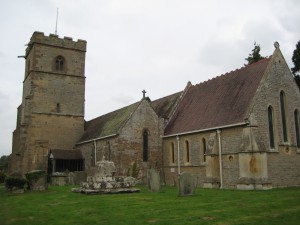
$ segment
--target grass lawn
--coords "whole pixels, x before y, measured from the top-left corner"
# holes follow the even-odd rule
[[[275,189],[266,191],[246,191],[232,190],[196,189],[196,195],[187,197],[178,197],[176,187],[163,187],[161,192],[157,193],[151,193],[147,189],[142,187],[140,193],[107,195],[87,195],[70,192],[71,187],[67,186],[63,187],[50,186],[48,192],[27,192],[24,194],[10,194],[5,190],[3,186],[0,186],[0,225],[14,224],[29,225],[51,225],[70,224],[74,225],[115,224],[137,224],[141,225],[148,224],[170,224],[174,225],[179,224],[197,224],[240,225],[244,224],[269,225],[296,225],[300,224],[300,188]]]

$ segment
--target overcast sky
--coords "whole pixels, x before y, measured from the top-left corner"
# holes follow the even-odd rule
[[[288,64],[292,67],[291,57],[296,44],[300,39],[300,0],[254,0],[250,1],[230,0],[223,1],[213,0],[206,1],[198,0],[75,0],[11,0],[7,1],[1,0],[0,5],[0,28],[1,32],[0,51],[1,80],[0,85],[0,120],[1,124],[0,137],[0,156],[11,154],[12,133],[15,128],[17,108],[21,102],[22,96],[22,84],[24,76],[24,59],[17,58],[18,55],[24,55],[25,47],[34,31],[40,31],[47,35],[55,32],[56,11],[58,7],[58,35],[62,38],[66,36],[87,41],[86,70],[85,120],[89,120],[142,99],[142,89],[146,90],[149,97],[154,100],[174,93],[183,90],[188,81],[196,84],[241,67],[246,63],[245,59],[251,51],[255,42],[261,45],[261,55],[266,56],[271,55],[274,50],[273,42],[278,41]]]

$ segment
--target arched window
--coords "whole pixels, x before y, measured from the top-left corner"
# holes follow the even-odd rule
[[[274,118],[273,113],[273,109],[270,105],[268,108],[268,124],[269,136],[269,140],[270,148],[274,149],[275,148],[274,133],[274,122],[273,124]]]
[[[287,128],[286,119],[286,106],[285,95],[283,91],[281,91],[280,94],[280,102],[281,114],[282,124],[283,140],[284,142],[288,142]]]
[[[185,157],[186,163],[189,163],[190,161],[190,152],[189,143],[186,139],[185,144],[185,154],[186,152]]]
[[[61,110],[60,103],[57,103],[56,106],[56,110],[58,113],[62,111]]]
[[[207,151],[206,146],[206,142],[205,138],[202,138],[203,153],[203,162],[206,162],[206,157]]]
[[[59,71],[63,71],[64,70],[65,62],[64,58],[61,56],[57,56],[55,59],[55,70]]]
[[[143,132],[143,161],[146,162],[148,161],[148,131],[145,129]]]
[[[299,114],[298,110],[295,110],[294,113],[295,131],[296,133],[296,144],[297,148],[300,148],[300,140],[299,125]]]
[[[170,161],[171,163],[175,163],[175,146],[173,142],[171,143],[170,156]]]

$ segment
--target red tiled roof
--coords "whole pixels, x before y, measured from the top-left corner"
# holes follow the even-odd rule
[[[271,57],[258,61],[258,62],[242,68],[220,76],[199,84],[191,86],[183,99],[180,103],[174,115],[171,119],[165,130],[165,135],[169,135],[182,133],[228,125],[244,122],[248,108],[259,86],[261,80],[267,67]]]

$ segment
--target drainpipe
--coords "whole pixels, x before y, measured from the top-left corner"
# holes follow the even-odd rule
[[[180,149],[179,140],[179,136],[177,135],[176,139],[177,139],[178,153],[178,175],[180,175]]]
[[[220,177],[220,189],[222,189],[223,185],[223,176],[222,172],[223,174],[222,167],[222,156],[221,141],[221,131],[218,129],[217,131],[219,143],[219,161]]]
[[[97,162],[96,158],[97,154],[96,151],[97,153],[97,147],[96,140],[94,140],[94,164],[96,167],[96,162]]]

